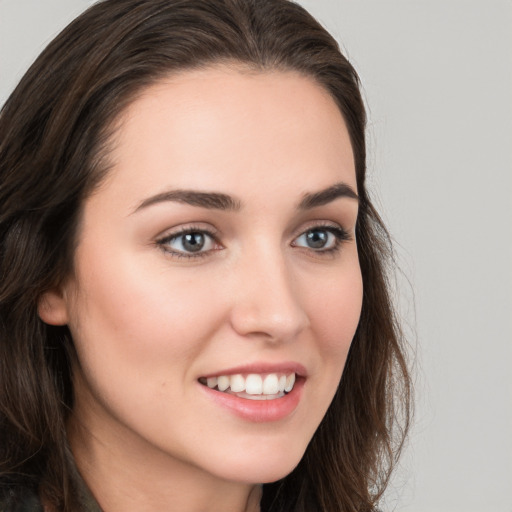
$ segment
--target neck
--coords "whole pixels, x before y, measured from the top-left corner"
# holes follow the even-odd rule
[[[224,480],[213,475],[187,462],[172,457],[156,447],[148,446],[146,441],[134,438],[130,439],[113,429],[106,429],[91,435],[92,431],[72,418],[68,425],[68,434],[71,447],[79,472],[103,512],[151,512],[165,510],[179,510],[183,512],[223,512],[227,510],[235,512],[260,512],[261,486]]]

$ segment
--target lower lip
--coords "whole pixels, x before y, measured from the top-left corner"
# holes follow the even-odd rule
[[[217,404],[229,410],[234,414],[242,419],[257,423],[277,421],[281,420],[292,414],[297,407],[301,398],[305,380],[302,378],[298,378],[295,383],[293,389],[283,397],[270,400],[254,400],[241,398],[230,394],[211,389],[204,385],[199,384],[208,397]]]

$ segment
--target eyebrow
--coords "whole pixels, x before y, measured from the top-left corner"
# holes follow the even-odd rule
[[[168,191],[154,195],[142,201],[133,212],[136,212],[142,209],[159,203],[171,201],[186,204],[197,207],[227,211],[239,211],[242,207],[242,202],[235,198],[226,194],[215,192],[203,192],[191,190],[184,190],[179,189]],[[304,194],[298,205],[298,209],[303,210],[307,210],[327,204],[339,198],[345,197],[357,200],[360,200],[354,189],[345,183],[338,183],[327,188],[317,192]]]
[[[163,202],[172,201],[187,204],[193,206],[211,209],[234,211],[239,211],[241,208],[241,202],[228,195],[214,192],[202,192],[191,190],[170,190],[145,199],[135,210],[135,212],[152,205]]]
[[[325,205],[339,198],[345,197],[352,199],[359,200],[359,197],[352,187],[345,183],[341,182],[331,186],[318,192],[305,194],[299,204],[298,209],[305,210]]]

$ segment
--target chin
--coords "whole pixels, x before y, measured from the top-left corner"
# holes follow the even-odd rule
[[[299,463],[304,454],[305,448],[300,450],[287,444],[286,449],[282,450],[268,450],[262,449],[258,454],[258,446],[254,447],[251,453],[246,453],[236,460],[226,458],[223,464],[224,466],[223,477],[228,480],[252,484],[257,483],[261,484],[274,482],[283,478],[292,472]]]

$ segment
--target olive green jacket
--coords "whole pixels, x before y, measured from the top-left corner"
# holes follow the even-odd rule
[[[44,512],[44,509],[39,498],[36,493],[31,490],[24,488],[11,488],[3,491],[0,495],[0,512]],[[81,488],[79,490],[79,496],[80,512],[102,512],[100,507],[88,489],[83,481],[80,481]]]

